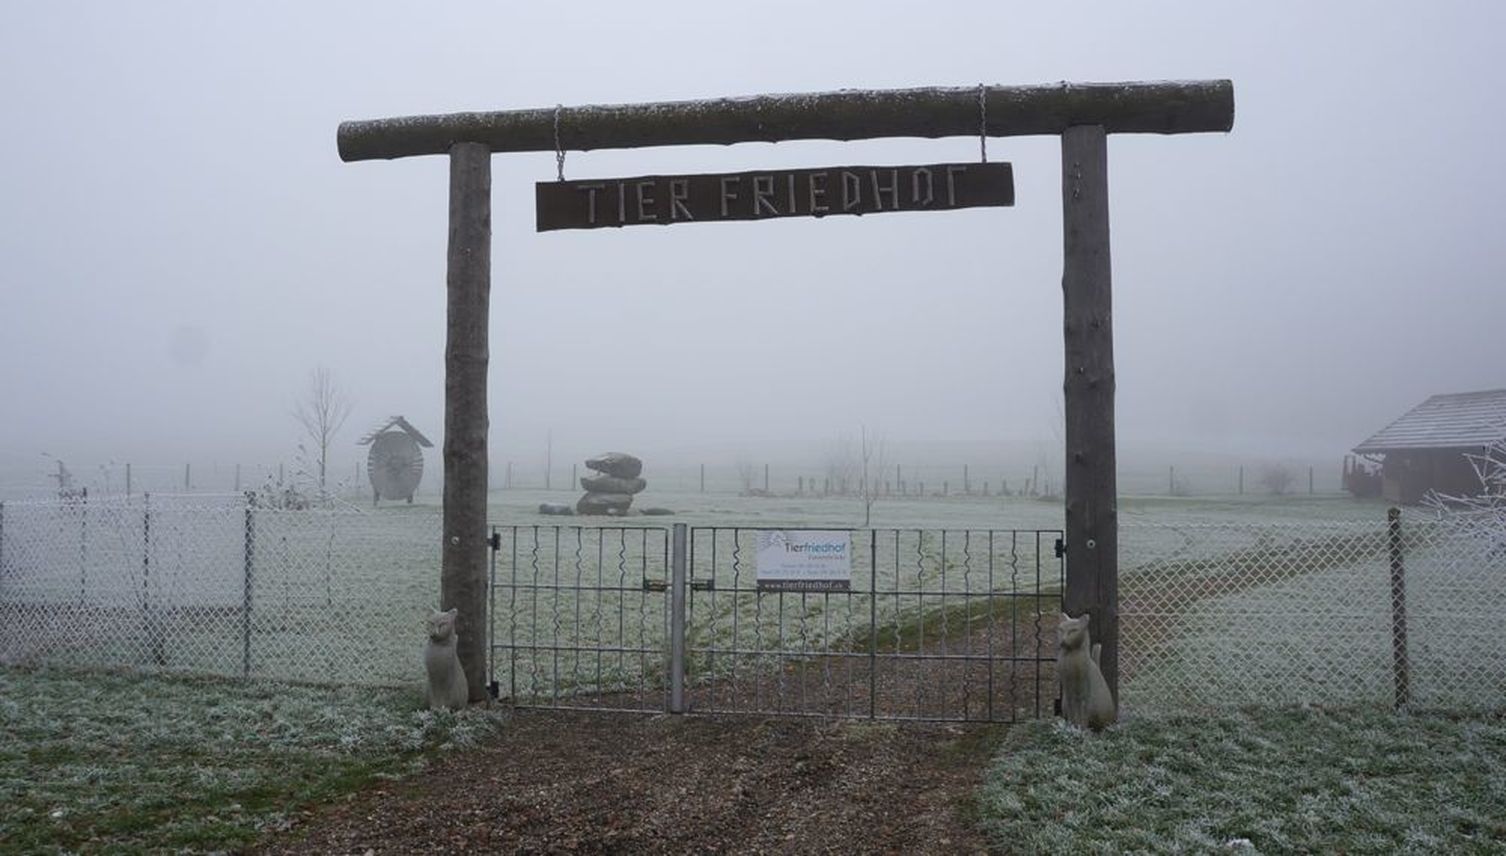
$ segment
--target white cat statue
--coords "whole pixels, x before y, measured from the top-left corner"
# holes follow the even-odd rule
[[[428,639],[424,652],[424,663],[427,675],[427,704],[430,709],[448,708],[454,710],[461,710],[466,706],[468,698],[468,687],[466,678],[458,657],[457,648],[458,637],[455,628],[458,610],[453,608],[447,611],[433,611],[427,622]]]
[[[1091,644],[1088,612],[1075,619],[1063,613],[1057,628],[1058,641],[1057,674],[1061,692],[1063,718],[1072,724],[1098,731],[1113,723],[1116,719],[1115,704],[1099,664],[1101,644]]]

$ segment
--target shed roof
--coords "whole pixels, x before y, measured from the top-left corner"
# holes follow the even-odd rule
[[[387,421],[380,424],[358,440],[358,445],[367,445],[373,442],[378,435],[390,429],[395,427],[409,434],[421,446],[427,448],[432,447],[432,443],[420,432],[415,428],[402,416],[392,416]]]
[[[1434,395],[1357,446],[1353,451],[1362,454],[1411,449],[1460,448],[1486,446],[1506,438],[1506,388],[1476,392]]]

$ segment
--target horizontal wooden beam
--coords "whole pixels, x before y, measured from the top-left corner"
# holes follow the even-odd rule
[[[447,154],[456,143],[484,143],[493,153],[555,151],[557,122],[559,147],[575,150],[802,140],[850,140],[896,137],[935,138],[978,134],[985,112],[988,136],[1055,135],[1074,125],[1100,125],[1109,133],[1161,133],[1227,132],[1233,125],[1234,108],[1231,80],[1109,83],[1064,83],[1028,86],[985,86],[986,110],[980,110],[978,87],[859,90],[653,103],[458,113],[343,122],[336,133],[341,160],[352,161]]]

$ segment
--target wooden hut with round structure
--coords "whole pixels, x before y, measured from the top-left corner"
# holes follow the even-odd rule
[[[377,505],[380,499],[404,499],[411,504],[422,477],[424,467],[422,449],[434,445],[402,416],[393,416],[361,438],[357,445],[369,445],[367,465],[368,477],[373,490],[373,506]]]

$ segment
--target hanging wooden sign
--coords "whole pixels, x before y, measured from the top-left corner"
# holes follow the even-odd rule
[[[536,231],[707,222],[758,220],[788,217],[817,217],[912,211],[929,211],[1013,205],[1014,192],[1011,163],[948,163],[919,166],[852,166],[809,169],[541,182],[536,184]]]

